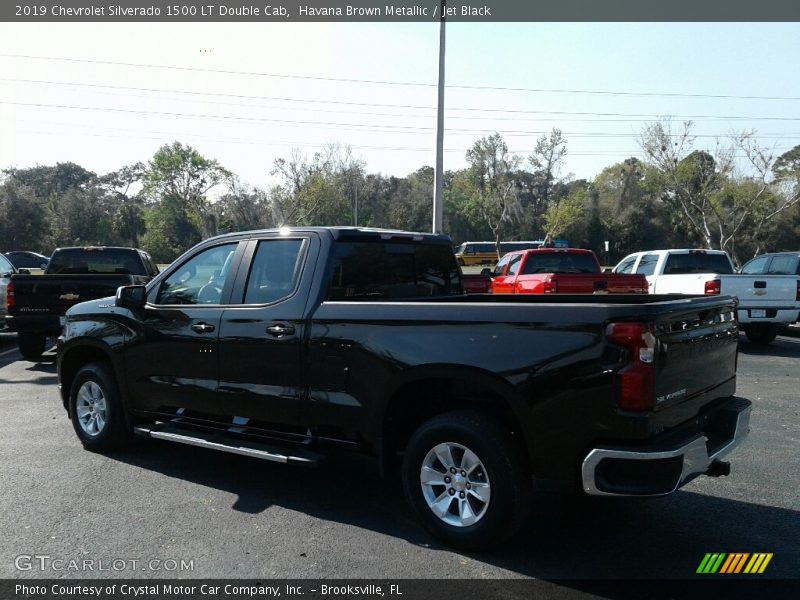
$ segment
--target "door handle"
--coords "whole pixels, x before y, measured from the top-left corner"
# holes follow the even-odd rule
[[[191,325],[191,329],[194,331],[201,334],[212,332],[215,330],[215,326],[202,322]]]
[[[275,337],[282,337],[282,336],[294,334],[295,330],[293,326],[289,325],[279,324],[274,324],[267,327],[265,332]]]

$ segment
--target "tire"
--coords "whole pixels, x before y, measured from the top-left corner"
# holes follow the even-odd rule
[[[18,347],[24,359],[33,362],[38,362],[41,358],[46,348],[46,336],[41,334],[23,333],[18,333]]]
[[[116,382],[108,363],[91,363],[81,368],[75,376],[70,390],[68,410],[75,431],[84,448],[100,452],[122,448],[130,441],[131,433],[127,424],[122,403]]]
[[[777,330],[775,327],[767,325],[757,325],[753,326],[747,326],[743,328],[749,341],[755,345],[765,346],[771,343],[777,335]]]
[[[510,538],[521,527],[529,513],[532,499],[532,483],[523,448],[501,425],[488,416],[478,412],[464,411],[443,414],[427,421],[414,433],[408,445],[402,468],[403,485],[407,499],[429,532],[450,546],[465,550],[477,550],[492,547]],[[457,470],[454,475],[444,467]]]

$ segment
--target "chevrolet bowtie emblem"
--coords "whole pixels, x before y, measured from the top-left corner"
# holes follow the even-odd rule
[[[79,295],[71,293],[66,293],[68,294],[61,294],[59,298],[63,300],[75,300],[79,299]]]
[[[767,292],[764,290],[754,290],[754,294],[757,296],[762,296],[766,294]]]

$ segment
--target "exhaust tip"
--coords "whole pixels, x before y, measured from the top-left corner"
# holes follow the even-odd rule
[[[709,467],[705,474],[711,477],[728,476],[730,473],[730,463],[726,461],[714,460],[709,466]]]

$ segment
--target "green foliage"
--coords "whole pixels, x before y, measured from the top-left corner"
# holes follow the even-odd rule
[[[570,237],[570,232],[574,233],[576,226],[580,223],[584,216],[587,206],[587,193],[585,189],[578,188],[571,194],[559,202],[550,207],[544,217],[545,226],[549,236],[552,238],[565,237]]]
[[[471,209],[478,213],[492,233],[492,238],[496,243],[498,258],[500,254],[499,243],[508,233],[515,224],[519,222],[521,213],[513,175],[520,161],[518,157],[509,154],[507,145],[499,134],[495,133],[488,137],[479,140],[466,152],[466,159],[469,165],[463,185],[472,205]]]
[[[169,263],[202,239],[201,229],[202,225],[198,216],[190,210],[182,198],[175,196],[167,195],[159,204],[147,208],[144,213],[145,233],[141,239],[142,248],[151,254],[154,260],[159,263]]]
[[[775,162],[772,168],[772,172],[777,180],[788,180],[800,183],[800,144],[781,155]]]
[[[49,228],[42,201],[36,197],[34,190],[26,185],[12,179],[4,182],[0,187],[0,251],[22,250],[29,249],[45,249],[44,243],[49,233]]]
[[[205,158],[194,148],[176,141],[169,145],[165,145],[158,149],[142,174],[143,196],[151,202],[158,202],[167,197],[180,200],[188,211],[195,216],[203,235],[209,236],[217,233],[217,219],[210,210],[207,195],[210,190],[231,178],[232,174],[215,160]]]
[[[557,128],[539,139],[527,160],[511,154],[499,133],[477,140],[466,154],[468,168],[445,173],[444,229],[455,241],[566,237],[574,245],[590,248],[605,258],[603,241],[610,241],[610,263],[635,250],[703,245],[729,250],[736,261],[767,250],[796,249],[800,226],[800,145],[776,158],[758,147],[751,132],[733,137],[730,147],[718,145],[714,152],[695,149],[690,122],[674,128],[668,121],[646,125],[641,142],[646,161],[632,157],[604,169],[591,183],[561,175],[567,142]],[[29,249],[49,253],[57,245],[98,244],[143,246],[160,262],[169,262],[200,240],[215,233],[293,225],[352,225],[426,231],[430,229],[434,169],[424,166],[402,178],[367,172],[363,162],[352,157],[349,149],[333,144],[308,158],[297,151],[273,163],[274,186],[266,190],[248,187],[216,161],[203,157],[196,149],[176,142],[159,148],[148,163],[136,163],[100,177],[74,163],[6,170],[0,182],[0,250]],[[749,163],[744,175],[733,159],[735,151]]]

